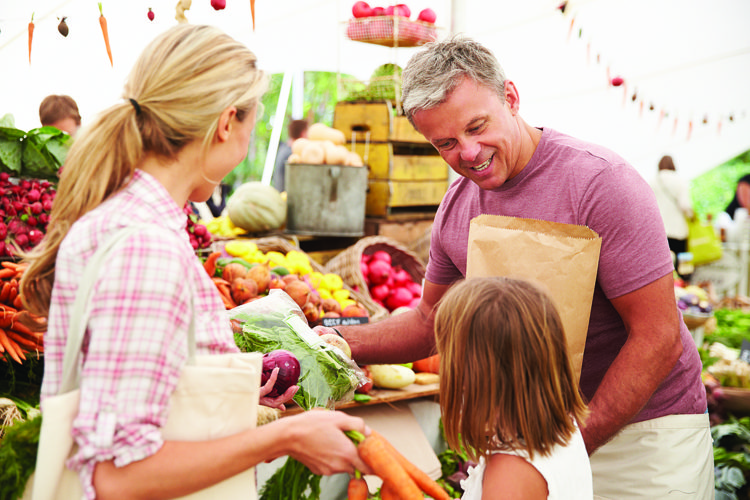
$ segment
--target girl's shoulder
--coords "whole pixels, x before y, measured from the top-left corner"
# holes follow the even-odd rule
[[[548,495],[547,481],[537,468],[524,457],[513,453],[503,452],[496,452],[491,455],[487,461],[485,468],[483,484],[483,491],[489,491],[498,492],[496,498],[523,498],[529,500],[546,500]]]

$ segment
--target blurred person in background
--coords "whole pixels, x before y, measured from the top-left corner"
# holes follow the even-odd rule
[[[306,120],[299,119],[290,121],[288,128],[288,140],[280,144],[277,152],[272,179],[272,186],[280,192],[285,191],[285,164],[287,160],[292,153],[292,145],[294,141],[300,138],[307,137],[308,123]]]
[[[71,97],[67,95],[49,95],[42,100],[39,109],[39,113],[40,121],[42,126],[53,126],[73,137],[81,126],[81,118],[76,101]]]
[[[692,219],[695,215],[690,194],[689,183],[677,173],[674,162],[671,156],[665,155],[659,160],[658,171],[650,184],[654,192],[665,228],[670,249],[673,253],[673,262],[677,270],[677,255],[687,251],[688,227],[686,219]]]

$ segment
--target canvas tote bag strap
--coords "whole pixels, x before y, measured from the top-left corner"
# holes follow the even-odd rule
[[[97,249],[84,272],[74,301],[69,330],[64,353],[62,381],[58,394],[63,394],[79,388],[79,369],[82,344],[90,314],[90,300],[96,281],[109,254],[130,236],[140,230],[159,227],[152,224],[141,224],[126,227],[120,230],[112,237]],[[195,322],[191,319],[188,336],[188,363],[192,365],[195,361]],[[193,309],[191,292],[191,310]]]

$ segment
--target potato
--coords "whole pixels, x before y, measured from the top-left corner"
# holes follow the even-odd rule
[[[373,383],[375,387],[390,389],[400,389],[409,385],[415,382],[416,376],[413,370],[401,365],[389,364],[383,364],[379,365],[368,365]]]

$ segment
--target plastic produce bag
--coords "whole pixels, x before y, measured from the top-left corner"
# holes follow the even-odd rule
[[[267,353],[276,349],[286,349],[296,356],[300,363],[299,389],[292,400],[305,410],[320,407],[333,409],[337,403],[351,400],[358,385],[365,382],[366,377],[363,371],[339,349],[324,342],[309,326],[301,309],[288,294],[281,290],[273,289],[268,295],[232,309],[228,311],[235,335],[235,342],[241,351]]]

